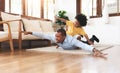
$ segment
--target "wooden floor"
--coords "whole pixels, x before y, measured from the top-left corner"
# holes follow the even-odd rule
[[[73,54],[51,53],[42,52],[28,51],[17,51],[13,54],[9,52],[0,52],[0,73],[120,73],[120,46],[115,46],[111,48],[104,51],[104,53],[108,53],[107,58],[107,59],[102,58],[94,57],[91,55],[82,54],[76,55],[78,54]]]

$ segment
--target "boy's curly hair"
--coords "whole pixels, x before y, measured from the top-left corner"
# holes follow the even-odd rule
[[[76,18],[77,20],[80,24],[80,26],[86,26],[87,24],[87,17],[83,14],[77,14],[79,15],[75,16],[75,20]]]

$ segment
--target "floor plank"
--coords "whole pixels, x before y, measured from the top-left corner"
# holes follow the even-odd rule
[[[96,57],[91,56],[93,55],[83,54],[79,54],[57,53],[59,52],[54,53],[50,52],[43,52],[29,51],[24,50],[22,51],[17,51],[13,54],[12,54],[9,52],[0,52],[0,73],[120,73],[120,55],[119,50],[120,52],[120,46],[115,46],[103,51],[104,53],[108,53],[107,58],[107,59]]]

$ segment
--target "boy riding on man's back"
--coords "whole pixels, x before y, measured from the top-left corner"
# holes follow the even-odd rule
[[[55,17],[56,20],[60,20],[66,23],[66,32],[67,34],[72,36],[85,43],[90,44],[88,45],[93,45],[94,43],[94,41],[99,42],[99,40],[95,35],[91,36],[93,37],[89,39],[88,35],[87,34],[84,30],[83,27],[87,25],[87,18],[84,14],[80,14],[76,16],[74,21],[70,21],[62,18],[60,18],[56,16]],[[85,37],[87,41],[82,41],[81,38],[81,37]]]

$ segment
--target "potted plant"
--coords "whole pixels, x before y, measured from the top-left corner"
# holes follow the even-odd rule
[[[63,19],[69,20],[69,18],[70,17],[66,16],[66,11],[62,10],[58,11],[57,17],[58,16],[60,18],[65,18]],[[67,24],[66,23],[59,20],[56,20],[56,22],[54,22],[60,26],[60,28],[65,28],[63,27]]]

